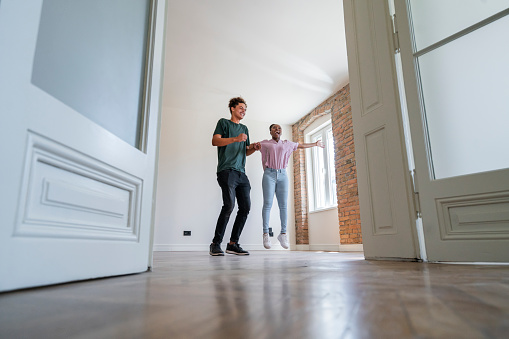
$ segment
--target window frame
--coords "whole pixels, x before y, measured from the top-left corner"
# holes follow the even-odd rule
[[[334,149],[332,123],[330,119],[306,134],[305,138],[306,142],[316,142],[316,140],[321,139],[325,146],[325,148],[312,147],[307,149],[306,159],[308,160],[307,171],[308,169],[308,183],[309,212],[317,212],[337,208],[337,198],[336,189]],[[320,155],[323,160],[323,164],[322,168],[324,172],[323,179],[317,173],[322,171],[318,167],[318,159]],[[327,142],[327,135],[329,132],[332,137],[332,142]],[[318,194],[322,195],[320,198]]]

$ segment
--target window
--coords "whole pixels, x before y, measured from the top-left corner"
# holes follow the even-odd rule
[[[330,122],[314,131],[308,135],[309,141],[313,143],[320,139],[326,148],[314,147],[310,149],[310,158],[312,163],[311,168],[311,174],[312,190],[310,190],[310,209],[313,211],[329,208],[337,205],[336,185],[333,136],[331,123]]]

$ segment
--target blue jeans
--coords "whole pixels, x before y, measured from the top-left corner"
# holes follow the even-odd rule
[[[264,234],[269,232],[269,227],[270,211],[272,206],[274,195],[275,194],[278,202],[281,224],[281,233],[286,233],[287,227],[287,211],[288,189],[288,178],[286,173],[286,169],[282,169],[276,170],[277,169],[266,168],[264,172],[262,181],[263,197],[264,201],[262,210],[263,230]]]

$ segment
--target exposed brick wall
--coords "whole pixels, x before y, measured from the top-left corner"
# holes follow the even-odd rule
[[[362,244],[362,238],[359,205],[354,142],[352,116],[350,102],[350,92],[349,85],[347,85],[335,95],[335,104],[333,108],[331,117],[333,130],[335,149],[335,162],[338,204],[338,209],[340,240],[340,244]]]
[[[315,109],[295,123],[292,127],[293,140],[300,143],[304,143],[304,130],[320,117],[326,115],[330,110],[333,129],[335,151],[335,162],[337,189],[340,244],[361,244],[362,242],[355,159],[355,151],[350,101],[350,92],[349,85],[346,86],[319,105]],[[295,221],[296,245],[309,244],[308,225],[308,203],[306,175],[305,151],[301,149],[293,153],[295,208]]]

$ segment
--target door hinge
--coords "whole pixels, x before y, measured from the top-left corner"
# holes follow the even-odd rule
[[[394,14],[391,19],[392,29],[393,42],[394,50],[394,54],[396,54],[400,52],[400,47],[398,30],[397,21],[396,15]]]
[[[420,198],[417,180],[417,173],[415,169],[412,171],[410,171],[410,175],[412,182],[413,199],[415,211],[416,218],[420,218],[421,217],[421,213]]]

